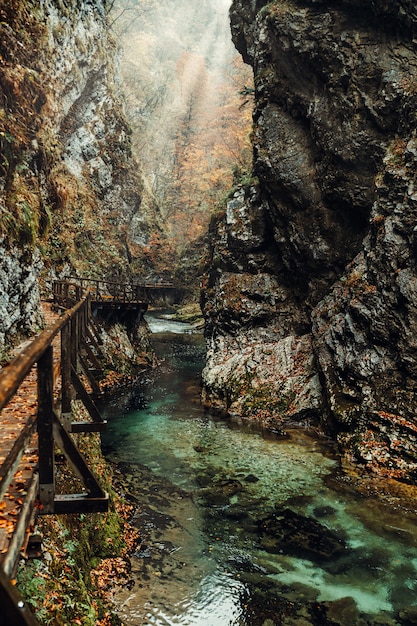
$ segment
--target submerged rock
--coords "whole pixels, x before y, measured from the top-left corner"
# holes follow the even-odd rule
[[[312,560],[316,562],[322,562],[342,555],[346,550],[346,544],[327,528],[312,518],[302,516],[289,509],[283,509],[274,512],[259,523],[259,531],[261,535],[261,547],[270,553],[282,553]]]
[[[324,506],[316,507],[314,510],[314,515],[319,518],[323,518],[332,516],[336,513],[336,509],[331,506],[327,505],[328,506]]]
[[[235,479],[223,479],[215,482],[210,486],[200,491],[199,495],[207,506],[220,506],[229,503],[231,497],[236,494],[242,491],[243,488],[241,482]]]
[[[399,615],[401,619],[405,621],[406,624],[417,624],[417,607],[409,606],[411,607],[405,608],[401,611]]]
[[[322,603],[328,622],[329,623],[335,626],[351,626],[356,624],[358,626],[366,626],[366,622],[362,619],[359,623],[360,614],[358,608],[353,598],[349,597],[345,597],[335,601]]]
[[[252,474],[248,474],[244,479],[245,482],[250,483],[255,483],[259,481],[259,478]]]

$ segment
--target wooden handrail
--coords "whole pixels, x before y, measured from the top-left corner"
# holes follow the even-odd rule
[[[37,411],[27,415],[26,422],[22,421],[21,430],[0,466],[0,501],[11,484],[25,450],[31,441],[36,428],[38,433],[37,470],[32,474],[30,487],[27,491],[6,554],[2,554],[0,565],[0,596],[2,607],[7,613],[14,616],[12,622],[23,626],[37,624],[16,590],[11,586],[9,581],[20,553],[20,549],[33,513],[37,496],[41,506],[38,514],[103,512],[108,510],[108,497],[87,465],[70,433],[102,431],[106,424],[89,396],[80,377],[81,371],[88,380],[90,374],[83,353],[90,351],[90,360],[95,355],[87,344],[94,334],[90,302],[91,298],[90,289],[84,290],[77,285],[74,294],[78,301],[65,311],[55,323],[50,325],[20,351],[0,372],[0,411],[8,404],[36,363],[37,367]],[[55,479],[55,447],[60,448],[73,472],[83,483],[88,493],[74,494],[56,494]],[[71,402],[80,397],[93,422],[71,422]],[[55,389],[54,340],[60,334],[61,341],[61,394]]]
[[[0,411],[13,396],[26,376],[27,376],[33,366],[39,359],[56,336],[62,329],[76,314],[80,310],[90,296],[88,291],[77,304],[70,309],[64,312],[56,323],[48,327],[0,371]]]
[[[176,288],[172,281],[136,282],[129,283],[113,281],[106,281],[99,279],[82,278],[71,276],[67,279],[55,282],[63,282],[67,281],[74,284],[80,283],[82,287],[96,285],[96,290],[101,286],[112,286],[117,287],[120,289],[134,289],[139,288],[156,289],[163,288],[172,289]]]
[[[154,300],[155,296],[159,295],[166,290],[176,292],[176,288],[173,283],[169,282],[161,283],[119,283],[112,281],[107,281],[83,278],[70,277],[64,280],[54,281],[52,285],[55,305],[62,309],[67,308],[73,304],[78,299],[79,291],[88,287],[90,291],[92,305],[96,306],[102,303],[111,306],[112,303],[116,304],[147,305]]]

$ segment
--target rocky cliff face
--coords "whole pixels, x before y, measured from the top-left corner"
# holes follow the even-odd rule
[[[413,38],[417,15],[411,3],[392,0],[367,2],[290,0],[271,2],[234,0],[231,11],[233,39],[245,60],[253,66],[256,92],[253,136],[254,166],[253,179],[233,191],[224,213],[213,220],[211,265],[205,277],[203,305],[207,322],[208,360],[204,375],[206,401],[225,411],[254,418],[276,429],[313,420],[334,436],[357,459],[391,476],[414,479],[417,460],[417,424],[415,417],[417,367],[415,341],[417,295],[415,234],[416,216],[415,176],[416,172],[417,47]]]
[[[157,228],[155,215],[143,216],[141,212],[141,182],[131,155],[130,132],[124,119],[115,70],[116,48],[109,36],[106,17],[107,0],[9,0],[0,4],[0,270],[1,275],[0,350],[22,330],[34,330],[39,323],[38,277],[42,263],[49,273],[71,272],[108,278],[129,277],[133,250],[146,240],[149,231]]]

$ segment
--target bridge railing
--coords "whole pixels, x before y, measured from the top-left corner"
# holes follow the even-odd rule
[[[35,508],[41,514],[104,511],[108,510],[108,497],[87,465],[70,433],[103,430],[105,425],[82,380],[89,375],[89,369],[82,354],[84,344],[88,341],[91,354],[93,335],[89,293],[82,294],[76,290],[71,296],[80,300],[61,315],[57,322],[44,330],[10,362],[0,372],[0,412],[10,402],[35,365],[37,369],[37,411],[22,422],[22,429],[0,466],[0,502],[2,502],[17,470],[25,450],[37,431],[38,469],[33,475],[5,554],[0,555],[0,594],[2,613],[7,616],[7,623],[23,626],[32,625],[36,622],[15,588],[8,583],[16,565]],[[59,448],[66,458],[68,465],[85,486],[87,493],[75,494],[58,494],[55,482],[55,447]],[[77,398],[83,402],[93,421],[89,422],[71,422],[72,403]],[[54,340],[60,338],[60,390],[57,386],[54,363]]]
[[[122,303],[147,302],[152,300],[152,295],[158,292],[175,290],[175,286],[172,282],[164,281],[137,283],[121,283],[114,281],[106,281],[97,279],[73,277],[69,277],[66,279],[53,282],[53,288],[54,300],[57,302],[75,302],[77,297],[77,289],[83,291],[89,288],[92,300],[104,302],[113,300]]]

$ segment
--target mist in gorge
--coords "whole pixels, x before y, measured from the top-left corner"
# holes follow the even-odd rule
[[[250,132],[252,104],[247,95],[251,90],[252,72],[243,62],[232,44],[228,12],[231,0],[206,0],[197,4],[192,0],[116,0],[110,20],[112,30],[121,48],[121,72],[126,101],[126,113],[132,129],[132,140],[135,157],[141,168],[145,189],[142,204],[145,213],[147,205],[157,206],[161,216],[165,238],[162,245],[159,233],[150,241],[149,254],[162,257],[158,260],[162,268],[166,259],[179,258],[186,247],[196,241],[206,230],[211,214],[220,200],[230,191],[234,180],[250,171],[251,159]]]

